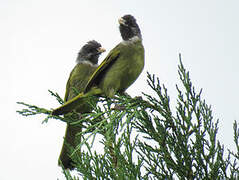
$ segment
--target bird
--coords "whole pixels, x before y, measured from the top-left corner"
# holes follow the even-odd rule
[[[113,98],[116,93],[124,93],[126,89],[134,83],[141,73],[144,67],[145,57],[145,52],[144,47],[142,43],[142,38],[141,31],[133,15],[128,14],[118,19],[119,24],[119,28],[122,39],[122,41],[112,49],[100,65],[99,65],[90,78],[83,93],[81,93],[61,106],[53,110],[54,113],[59,114],[64,114],[70,112],[77,107],[78,104],[85,98],[91,96],[105,96],[111,98]]]
[[[64,99],[64,103],[78,95],[78,92],[83,92],[86,87],[88,81],[91,76],[98,66],[98,60],[99,56],[106,50],[102,48],[101,44],[94,40],[90,40],[92,41],[87,42],[80,50],[77,57],[75,66],[71,72],[67,82],[65,95]],[[77,137],[77,133],[81,132],[82,128],[80,125],[76,126],[77,125],[70,125],[68,122],[67,124],[64,141],[63,144],[59,159],[59,165],[61,165],[62,164],[65,169],[69,169],[71,170],[75,167],[72,165],[72,161],[69,155],[69,150],[68,152],[69,145],[75,147],[79,144],[79,137]],[[75,109],[77,113],[86,113],[91,111],[90,105],[86,103],[88,102],[81,101],[81,102],[77,107],[76,109]],[[54,112],[53,115],[55,115]]]

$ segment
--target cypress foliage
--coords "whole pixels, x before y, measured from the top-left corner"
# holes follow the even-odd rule
[[[80,134],[83,140],[75,149],[69,147],[72,159],[74,161],[79,177],[73,177],[68,170],[62,169],[67,180],[84,179],[193,179],[235,179],[239,178],[239,130],[236,120],[233,125],[235,146],[237,153],[230,150],[225,150],[223,144],[217,139],[218,127],[219,121],[213,118],[212,109],[201,96],[203,90],[197,91],[193,85],[188,72],[185,69],[180,59],[180,63],[178,67],[178,72],[182,85],[180,89],[176,84],[176,89],[178,94],[176,107],[172,107],[170,103],[170,98],[167,92],[167,88],[159,82],[159,78],[148,73],[148,86],[153,90],[155,95],[151,95],[143,93],[142,97],[137,97],[133,98],[126,94],[122,95],[117,95],[114,99],[104,98],[100,98],[98,105],[96,106],[92,103],[94,110],[90,113],[81,115],[81,119],[72,119],[73,116],[52,116],[51,111],[46,109],[20,102],[17,102],[27,107],[17,112],[24,116],[41,114],[45,114],[46,118],[42,122],[46,122],[50,119],[55,119],[74,124],[82,124],[83,130]],[[50,94],[56,98],[61,105],[63,102],[59,95],[50,91]]]

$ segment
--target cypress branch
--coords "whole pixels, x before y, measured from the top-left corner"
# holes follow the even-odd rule
[[[85,179],[234,179],[238,178],[239,170],[239,129],[236,120],[233,125],[236,152],[229,150],[225,150],[224,146],[217,138],[219,120],[214,119],[211,106],[202,98],[202,89],[197,91],[190,78],[190,74],[184,67],[180,58],[180,62],[178,68],[178,73],[182,86],[176,85],[176,89],[178,94],[176,101],[176,107],[172,107],[167,89],[155,75],[147,74],[147,82],[149,87],[154,91],[156,95],[142,93],[142,97],[137,97],[133,98],[126,94],[117,94],[114,99],[105,98],[101,97],[97,105],[92,103],[94,110],[90,113],[82,114],[81,119],[77,118],[71,118],[76,116],[52,116],[50,110],[22,102],[18,103],[26,107],[26,108],[16,112],[24,116],[30,116],[40,114],[46,114],[45,123],[50,119],[56,119],[76,125],[82,124],[82,132],[79,133],[83,140],[75,149],[70,147],[71,157],[76,166],[79,176]],[[70,172],[63,169],[66,179],[76,179],[76,177],[72,177]],[[60,104],[64,103],[57,93],[50,92],[57,100]],[[119,109],[113,107],[116,105],[125,108]],[[99,149],[105,150],[100,152]]]

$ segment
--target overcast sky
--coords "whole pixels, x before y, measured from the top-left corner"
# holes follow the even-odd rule
[[[17,100],[47,108],[54,108],[58,105],[54,98],[49,95],[48,89],[55,91],[64,96],[66,82],[70,72],[74,66],[76,57],[79,50],[87,41],[94,39],[99,41],[108,51],[101,57],[101,61],[113,47],[121,41],[118,25],[118,18],[126,14],[131,14],[135,16],[141,29],[146,54],[144,71],[134,85],[126,91],[131,95],[141,95],[142,91],[149,92],[146,82],[146,71],[157,75],[166,86],[172,99],[176,97],[175,84],[180,82],[177,74],[178,54],[182,52],[182,59],[185,66],[190,72],[191,78],[197,89],[203,88],[203,97],[212,107],[215,120],[220,118],[218,139],[228,148],[234,149],[232,124],[234,120],[239,120],[239,80],[239,20],[239,1],[227,0],[153,0],[149,1],[137,0],[123,0],[117,1],[109,0],[99,1],[87,0],[83,1],[77,0],[66,1],[58,0],[0,0],[0,43],[1,93],[0,97],[2,101],[0,105],[2,110],[0,132],[1,147],[0,152],[0,176],[0,180],[15,179],[34,180],[51,179],[64,179],[60,169],[57,165],[57,161],[61,148],[66,124],[53,120],[46,124],[41,124],[43,117],[24,118],[15,112],[23,107],[15,104]]]

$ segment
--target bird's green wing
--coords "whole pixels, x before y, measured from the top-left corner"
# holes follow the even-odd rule
[[[104,60],[97,68],[90,78],[86,86],[84,93],[86,93],[93,87],[91,86],[97,85],[97,82],[100,82],[100,78],[102,77],[103,70],[104,71],[112,65],[110,64],[113,64],[118,58],[120,54],[119,45],[117,46],[112,50],[111,51]]]
[[[67,101],[69,96],[70,86],[71,82],[70,84],[71,81],[70,81],[72,74],[73,71],[72,71],[66,85],[66,89],[64,98],[64,102],[66,102]]]

